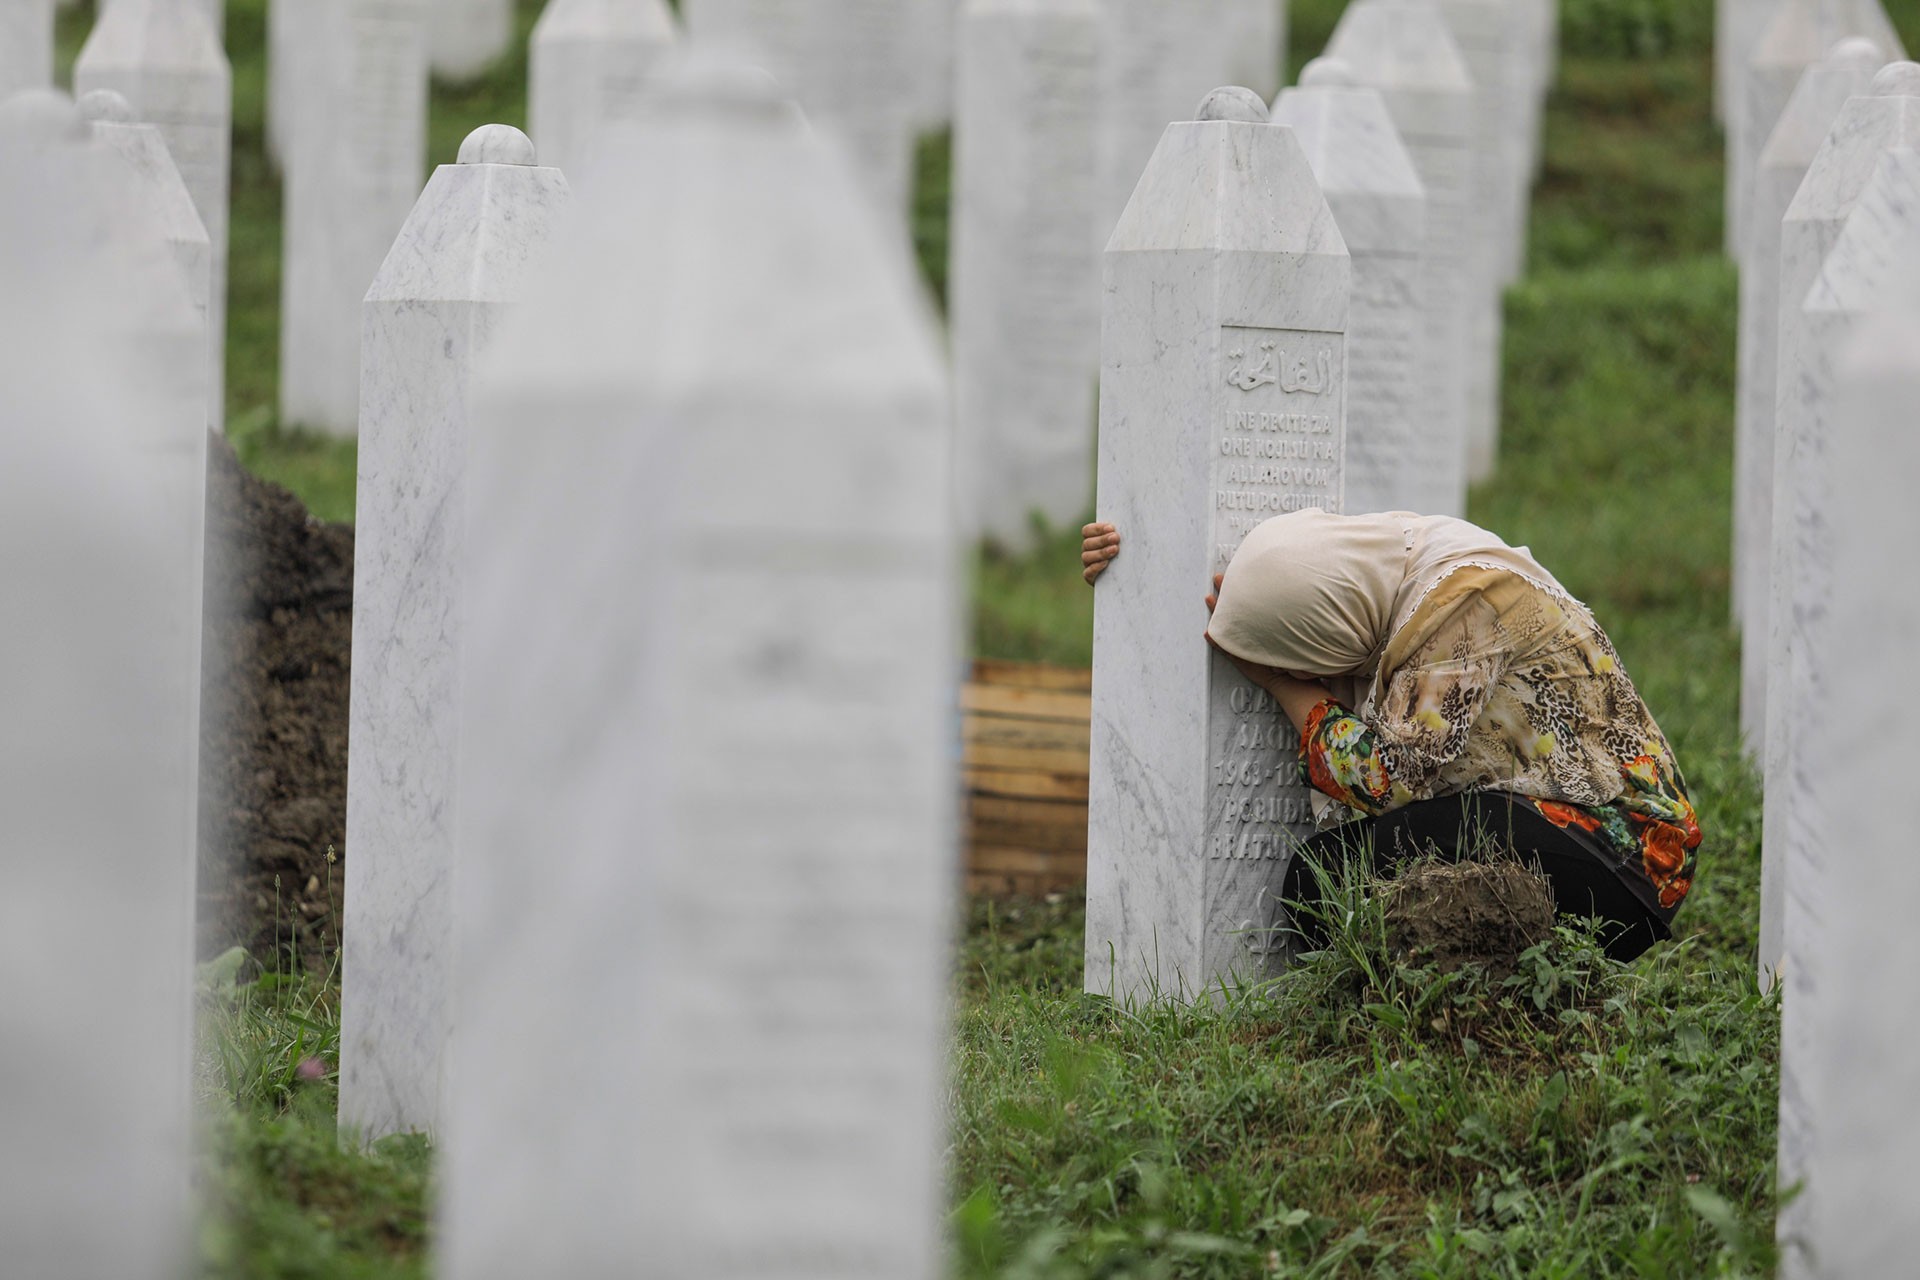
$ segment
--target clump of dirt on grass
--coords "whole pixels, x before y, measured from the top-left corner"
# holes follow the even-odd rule
[[[245,471],[224,438],[216,435],[210,441],[207,504],[206,600],[203,639],[198,946],[203,959],[238,944],[265,966],[284,968],[295,953],[305,968],[325,968],[337,946],[344,867],[327,856],[344,851],[354,529],[315,520],[294,495]]]
[[[1418,864],[1387,887],[1384,906],[1388,945],[1392,956],[1450,973],[1472,964],[1482,968],[1490,980],[1500,981],[1514,973],[1520,955],[1549,936],[1554,922],[1554,905],[1550,883],[1541,875],[1514,861],[1464,862]]]

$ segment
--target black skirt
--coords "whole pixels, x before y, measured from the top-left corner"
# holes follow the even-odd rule
[[[1332,871],[1359,855],[1370,856],[1373,873],[1390,878],[1401,864],[1423,856],[1454,863],[1492,850],[1500,857],[1510,854],[1545,876],[1552,886],[1557,916],[1601,920],[1600,938],[1609,956],[1619,961],[1631,961],[1658,941],[1672,937],[1670,928],[1610,863],[1609,857],[1575,829],[1557,827],[1528,803],[1500,792],[1477,792],[1414,803],[1382,815],[1349,822],[1309,837],[1289,863],[1282,886],[1283,903],[1311,903],[1318,899],[1318,880],[1312,870]],[[1324,943],[1312,918],[1302,916],[1293,926],[1310,949]]]

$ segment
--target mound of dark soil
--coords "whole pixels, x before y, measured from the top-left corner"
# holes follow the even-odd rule
[[[350,525],[316,522],[294,495],[245,471],[223,437],[213,436],[209,449],[206,604],[203,655],[198,943],[203,958],[239,944],[265,965],[295,953],[309,967],[324,967],[338,938],[344,868],[328,852],[344,850],[354,533]]]
[[[1388,887],[1385,909],[1388,943],[1394,956],[1450,973],[1470,964],[1482,966],[1490,978],[1497,980],[1513,974],[1519,955],[1547,937],[1553,927],[1554,907],[1551,886],[1543,876],[1515,862],[1420,863]]]

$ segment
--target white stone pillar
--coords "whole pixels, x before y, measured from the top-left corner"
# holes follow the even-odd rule
[[[1525,234],[1516,213],[1524,204],[1519,157],[1525,124],[1514,113],[1515,81],[1525,75],[1524,31],[1513,22],[1508,0],[1440,0],[1439,7],[1467,65],[1475,89],[1475,158],[1468,225],[1474,258],[1471,286],[1475,307],[1469,318],[1470,360],[1466,370],[1468,476],[1474,482],[1491,477],[1497,464],[1501,406],[1504,317],[1502,292],[1518,255],[1515,239]]]
[[[1732,147],[1731,131],[1738,116],[1737,106],[1744,101],[1742,80],[1755,43],[1780,0],[1716,0],[1714,49],[1715,71],[1713,106],[1716,118],[1727,132],[1727,146]]]
[[[1465,515],[1469,369],[1499,356],[1476,353],[1476,319],[1492,302],[1474,248],[1479,202],[1474,185],[1475,89],[1438,6],[1430,0],[1356,0],[1343,13],[1327,51],[1352,69],[1356,83],[1379,91],[1409,153],[1426,194],[1426,249],[1420,299],[1426,312],[1422,406],[1434,435],[1454,440],[1458,459],[1436,470],[1433,495],[1422,514]]]
[[[1271,109],[1273,122],[1292,128],[1339,227],[1353,266],[1349,325],[1344,509],[1349,512],[1435,511],[1463,489],[1463,443],[1436,430],[1421,384],[1425,366],[1420,292],[1425,238],[1425,193],[1379,93],[1356,85],[1351,69],[1338,59],[1321,57],[1302,70],[1299,87],[1284,91]]]
[[[1904,58],[1906,52],[1878,0],[1779,0],[1770,19],[1757,38],[1742,77],[1744,100],[1734,128],[1729,135],[1725,239],[1726,251],[1745,266],[1746,219],[1758,157],[1805,70],[1842,39],[1855,36],[1869,38],[1889,57]]]
[[[1782,385],[1780,446],[1791,453],[1776,489],[1777,511],[1775,608],[1783,611],[1774,628],[1788,632],[1773,698],[1785,723],[1767,761],[1766,871],[1785,879],[1781,968],[1784,983],[1781,1060],[1780,1185],[1788,1188],[1806,1176],[1811,1154],[1821,1147],[1811,1107],[1827,1054],[1816,1038],[1818,1003],[1831,995],[1829,960],[1834,933],[1851,926],[1828,910],[1834,878],[1856,875],[1869,851],[1833,844],[1827,824],[1838,807],[1861,801],[1857,792],[1831,796],[1811,789],[1826,777],[1807,744],[1828,715],[1836,652],[1825,628],[1835,572],[1830,522],[1839,509],[1854,502],[1853,477],[1836,472],[1831,462],[1837,439],[1838,357],[1859,321],[1877,308],[1889,276],[1920,246],[1920,153],[1905,145],[1885,151],[1807,295],[1796,327],[1781,355],[1799,370],[1794,382]],[[1779,1238],[1795,1253],[1822,1192],[1814,1186],[1779,1214]],[[1799,1274],[1814,1274],[1800,1259]]]
[[[1268,123],[1265,107],[1244,90],[1220,90],[1202,102],[1199,120],[1170,125],[1115,233],[1105,259],[1097,513],[1146,554],[1118,559],[1096,587],[1085,980],[1088,990],[1118,998],[1194,1000],[1230,976],[1269,977],[1284,961],[1284,911],[1274,892],[1297,836],[1311,829],[1310,792],[1296,781],[1296,742],[1276,704],[1206,645],[1201,598],[1250,528],[1282,511],[1341,508],[1350,271],[1347,250],[1292,129]]]
[[[130,103],[111,90],[95,90],[85,95],[77,105],[82,118],[90,123],[93,140],[124,164],[126,172],[136,181],[143,208],[149,213],[186,281],[194,312],[198,318],[208,362],[207,387],[213,386],[219,362],[210,316],[213,259],[209,237],[157,125],[135,122]]]
[[[1194,103],[1217,86],[1258,79],[1274,84],[1279,68],[1279,51],[1271,51],[1263,34],[1259,49],[1250,45],[1250,20],[1263,27],[1271,20],[1260,6],[1269,0],[1101,0],[1104,13],[1101,60],[1103,82],[1098,159],[1103,202],[1094,243],[1103,248],[1168,123],[1185,120]],[[1245,84],[1266,99],[1273,92],[1260,84]]]
[[[917,3],[898,0],[683,0],[682,15],[691,38],[705,49],[726,49],[762,67],[794,96],[815,126],[833,135],[851,150],[874,198],[890,213],[906,214],[912,193],[914,152],[926,91],[919,80],[926,28]]]
[[[1227,19],[1234,38],[1228,49],[1222,82],[1249,88],[1266,100],[1271,100],[1283,86],[1287,72],[1288,24],[1288,0],[1233,0]]]
[[[10,1273],[62,1280],[109,1276],[165,1280],[184,1273],[189,1235],[192,1027],[192,942],[206,384],[201,329],[158,223],[122,162],[94,144],[70,101],[44,89],[0,107],[0,379],[10,390],[0,401],[0,626],[0,796],[10,833],[0,845],[0,933],[14,962],[0,991],[8,1086],[0,1094],[0,1228]],[[128,1069],[127,1046],[138,1045],[139,1069]]]
[[[280,384],[280,422],[350,437],[356,430],[360,394],[359,349],[362,301],[421,189],[425,169],[427,77],[424,0],[300,0],[308,6],[295,44],[297,109],[286,158]]]
[[[296,52],[300,17],[311,13],[314,7],[297,0],[267,0],[266,96],[265,105],[265,141],[268,158],[282,172],[290,147],[289,140],[297,99],[295,84],[299,59]]]
[[[1819,1264],[1812,1267],[1797,1247],[1786,1250],[1780,1275],[1809,1274],[1833,1280],[1903,1274],[1913,1254],[1908,1226],[1920,1212],[1911,1102],[1920,1086],[1920,1008],[1912,999],[1908,977],[1920,967],[1920,936],[1911,926],[1910,906],[1920,892],[1920,863],[1914,859],[1903,805],[1862,801],[1863,797],[1904,797],[1920,761],[1920,726],[1902,695],[1920,622],[1920,594],[1913,574],[1889,571],[1888,548],[1909,548],[1920,540],[1920,510],[1907,491],[1920,468],[1920,434],[1912,430],[1920,389],[1920,257],[1910,243],[1893,275],[1901,281],[1898,301],[1861,326],[1841,366],[1845,389],[1831,460],[1834,474],[1847,477],[1847,499],[1829,512],[1835,571],[1831,607],[1824,629],[1831,673],[1824,717],[1809,727],[1809,797],[1825,798],[1820,817],[1829,847],[1844,854],[1847,869],[1828,884],[1827,946],[1820,995],[1807,1011],[1819,1069],[1809,1100],[1818,1141],[1804,1164],[1812,1202],[1800,1216]]]
[[[137,119],[158,126],[205,227],[213,251],[209,319],[212,368],[211,421],[217,430],[224,425],[224,378],[231,141],[232,86],[229,64],[199,0],[115,0],[106,6],[79,55],[73,77],[76,91],[111,90],[125,98]]]
[[[953,122],[955,106],[959,23],[963,0],[905,0],[915,6],[919,32],[918,75],[920,92],[915,124],[919,131],[932,131],[947,127]]]
[[[1096,0],[971,0],[962,12],[957,126],[954,140],[950,307],[958,435],[956,461],[965,529],[1021,551],[1032,549],[1035,512],[1056,530],[1079,522],[1091,505],[1100,318],[1100,268],[1090,233],[1098,209],[1094,147],[1099,86],[1097,55],[1100,14]]]
[[[54,46],[54,8],[52,0],[7,0],[0,8],[0,101],[22,90],[50,88],[53,82]]]
[[[1779,315],[1779,253],[1781,221],[1845,100],[1862,92],[1885,59],[1871,41],[1855,38],[1837,44],[1804,74],[1759,159],[1750,194],[1748,268],[1740,273],[1739,341],[1736,386],[1734,594],[1735,616],[1743,635],[1756,638],[1742,653],[1742,727],[1749,752],[1759,752],[1764,729],[1766,621]]]
[[[637,1274],[716,1277],[798,1269],[849,1280],[930,1280],[944,1273],[945,1015],[955,862],[958,558],[949,515],[947,393],[937,335],[894,218],[875,210],[854,174],[757,75],[713,66],[676,73],[656,116],[610,135],[595,194],[561,241],[549,279],[503,327],[481,398],[469,477],[470,511],[460,737],[462,1002],[444,1154],[440,1273],[452,1280]]]
[[[1795,811],[1796,735],[1825,711],[1816,703],[1817,691],[1796,657],[1797,639],[1811,610],[1816,609],[1822,569],[1817,553],[1808,569],[1801,562],[1815,536],[1820,489],[1811,487],[1825,446],[1820,419],[1808,408],[1825,404],[1824,393],[1812,385],[1819,336],[1809,333],[1801,306],[1884,152],[1920,140],[1920,64],[1900,62],[1881,69],[1864,95],[1847,101],[1782,221],[1780,261],[1780,322],[1767,627],[1766,637],[1750,636],[1743,643],[1765,645],[1768,659],[1763,763],[1765,795],[1759,968],[1763,983],[1783,969],[1790,984],[1800,945],[1818,911],[1809,895],[1820,891],[1799,869]]]
[[[531,36],[528,127],[544,162],[576,177],[587,157],[592,140],[606,123],[630,118],[652,81],[660,74],[678,41],[675,19],[665,0],[549,0]]]
[[[432,73],[456,81],[472,80],[489,70],[505,55],[514,40],[514,0],[429,0],[429,54]]]
[[[398,1132],[439,1132],[454,984],[455,786],[455,679],[460,635],[464,476],[471,426],[471,390],[496,328],[540,268],[571,195],[560,170],[536,165],[533,145],[518,129],[491,124],[468,136],[456,164],[437,168],[365,299],[355,553],[354,628],[347,809],[340,1106],[340,1126],[368,1142]]]

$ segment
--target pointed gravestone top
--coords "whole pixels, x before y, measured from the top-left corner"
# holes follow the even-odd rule
[[[1901,145],[1882,153],[1875,170],[1804,300],[1808,312],[1834,312],[1859,316],[1877,312],[1888,297],[1890,282],[1901,281],[1906,266],[1920,255],[1920,150]]]
[[[95,90],[82,96],[77,105],[81,119],[90,123],[93,137],[123,159],[139,177],[170,243],[178,245],[197,244],[203,253],[210,252],[208,234],[157,126],[138,122],[124,96],[109,90]],[[204,308],[207,282],[201,282],[197,291],[199,305]]]
[[[1920,140],[1920,64],[1902,61],[1889,64],[1876,73],[1865,94],[1846,101],[1785,215],[1788,222],[1843,220],[1868,180],[1884,149]],[[1808,279],[1818,267],[1807,263]]]
[[[1354,86],[1349,65],[1336,59],[1318,59],[1302,73],[1300,87],[1285,89],[1273,107],[1273,123],[1291,126],[1335,215],[1348,249],[1419,251],[1426,197],[1415,167],[1378,91]]]
[[[208,15],[198,0],[113,0],[105,5],[84,49],[89,67],[100,71],[138,68],[144,71],[200,70],[213,63],[223,63],[226,57]]]
[[[1430,0],[1357,0],[1345,9],[1327,46],[1328,55],[1347,64],[1359,82],[1400,91],[1434,90],[1449,93],[1472,92],[1475,86],[1460,48],[1437,5]]]
[[[1802,172],[1822,145],[1844,101],[1864,91],[1876,71],[1886,63],[1886,57],[1876,42],[1864,37],[1852,37],[1836,43],[1821,61],[1810,66],[1800,79],[1759,159],[1763,168],[1797,165]]]

